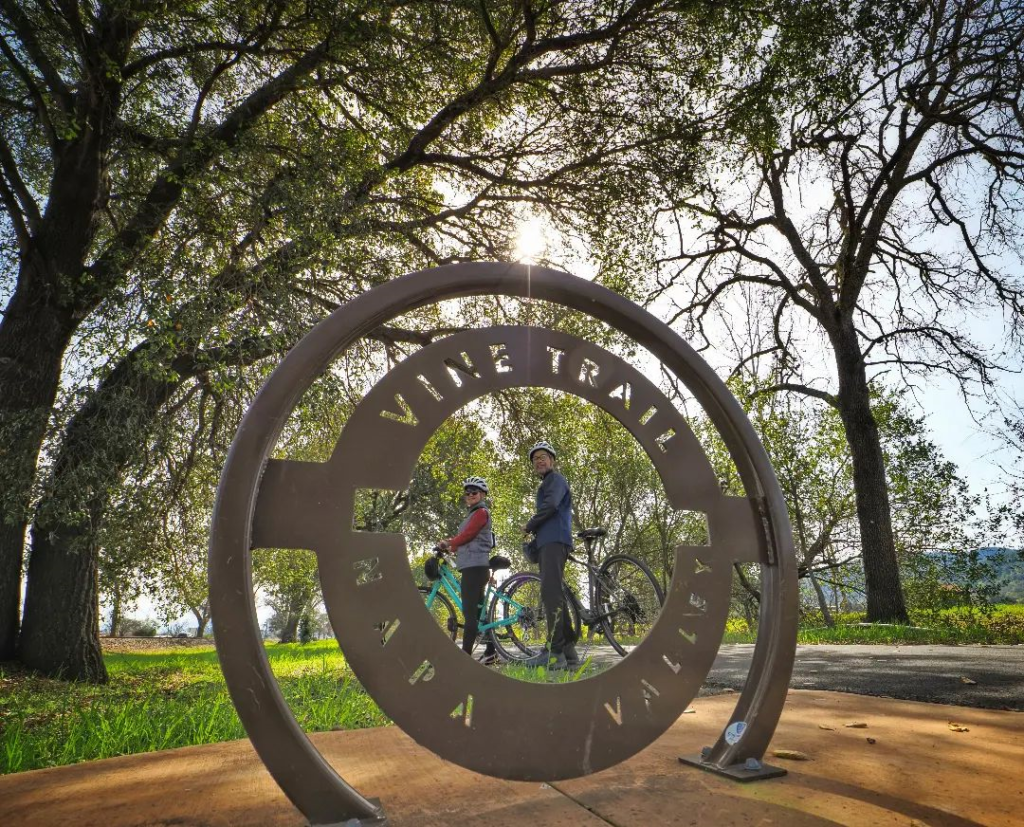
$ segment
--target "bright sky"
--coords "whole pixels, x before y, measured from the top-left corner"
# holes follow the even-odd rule
[[[993,432],[1002,424],[998,415],[985,412],[980,406],[976,412],[979,422],[973,419],[952,379],[935,379],[920,389],[918,397],[936,443],[941,446],[947,458],[956,463],[976,494],[987,488],[998,497],[1004,494],[1005,468],[1019,468],[1022,458],[1016,457]],[[1006,393],[1019,401],[1024,401],[1024,377],[1019,374],[1007,376],[1001,383]]]
[[[1005,469],[1021,464],[1022,458],[1014,456],[996,434],[1002,424],[1002,416],[983,400],[974,400],[970,409],[965,403],[957,383],[950,377],[938,373],[914,380],[914,394],[931,432],[931,437],[941,449],[946,458],[956,463],[974,493],[981,494],[987,489],[997,498],[1005,494]],[[516,251],[524,254],[521,260],[535,260],[547,256],[558,262],[558,233],[535,217],[523,223]],[[966,319],[966,333],[983,346],[998,346],[1004,321],[994,312],[990,317]],[[1024,373],[1003,373],[999,379],[999,394],[1005,410],[1013,410],[1014,402],[1024,405]],[[724,377],[734,363],[732,355],[713,347],[701,354]],[[655,315],[666,320],[670,314],[667,301],[651,308]],[[580,272],[577,266],[574,274],[593,279],[594,272]],[[824,388],[829,387],[828,381],[818,381],[814,385]],[[822,351],[822,363],[828,365],[828,356]],[[824,367],[822,375],[833,373],[830,368]]]

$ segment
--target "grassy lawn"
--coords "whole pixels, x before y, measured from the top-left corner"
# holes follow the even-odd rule
[[[42,678],[0,666],[0,774],[61,765],[107,757],[223,741],[246,737],[229,697],[212,647],[129,653],[105,653],[110,682],[104,686],[68,683]],[[363,728],[391,723],[350,672],[336,643],[332,640],[304,645],[267,645],[270,663],[293,713],[305,731]],[[1024,606],[995,606],[988,612],[953,610],[914,616],[912,627],[861,625],[862,615],[839,615],[836,626],[830,629],[811,616],[799,632],[799,643],[1024,644]],[[509,666],[503,668],[510,677],[528,681],[570,681],[589,676],[596,669],[586,661],[579,670],[548,675],[543,670]],[[753,643],[756,637],[743,620],[729,620],[724,643]]]
[[[135,753],[243,738],[245,733],[231,703],[212,646],[185,650],[104,654],[111,681],[104,686],[60,682],[0,668],[0,774]],[[267,650],[274,673],[299,724],[308,731],[363,728],[391,723],[353,677],[335,641],[321,641],[305,645],[270,645]]]
[[[110,680],[106,686],[63,682],[0,668],[0,774],[64,765],[88,760],[245,738],[245,732],[232,706],[213,646],[183,650],[104,654]],[[330,640],[301,645],[268,644],[267,651],[272,668],[289,705],[304,731],[355,729],[391,724],[353,675],[335,641]],[[546,674],[544,670],[507,666],[503,670],[514,679],[537,682],[577,680],[594,672],[588,660],[576,671]]]
[[[803,619],[798,635],[798,644],[935,644],[952,645],[975,644],[1024,644],[1024,605],[1002,604],[983,610],[962,607],[931,612],[911,612],[911,626],[864,624],[864,613],[844,613],[835,617],[836,625],[830,628],[824,625],[821,617],[812,615]],[[753,643],[757,636],[742,619],[730,619],[724,638],[724,643]]]

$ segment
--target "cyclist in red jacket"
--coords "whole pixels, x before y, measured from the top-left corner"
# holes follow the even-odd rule
[[[455,536],[440,542],[439,547],[456,550],[456,566],[461,576],[461,599],[465,623],[462,647],[467,654],[472,654],[478,632],[478,621],[484,598],[486,586],[491,574],[489,564],[490,554],[495,545],[490,514],[484,503],[485,498],[489,491],[486,480],[478,476],[470,476],[464,482],[464,498],[468,514]],[[488,665],[496,664],[498,660],[493,642],[488,634],[481,662]]]

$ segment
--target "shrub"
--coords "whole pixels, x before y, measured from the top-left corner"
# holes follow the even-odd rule
[[[122,622],[120,627],[122,636],[153,637],[157,634],[157,627],[152,621],[133,618],[125,618]]]

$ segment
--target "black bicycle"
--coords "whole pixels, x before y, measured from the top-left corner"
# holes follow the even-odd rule
[[[612,555],[597,565],[594,552],[595,542],[608,533],[600,527],[583,530],[576,535],[586,547],[586,561],[569,554],[569,562],[582,566],[586,573],[586,593],[583,600],[566,581],[564,590],[565,602],[575,638],[581,639],[582,626],[586,626],[591,634],[602,634],[621,656],[628,654],[624,646],[639,643],[651,629],[665,600],[664,592],[650,568],[641,560],[626,554]],[[512,576],[498,589],[502,599],[495,598],[490,605],[489,622],[502,624],[507,633],[494,641],[500,655],[510,660],[519,660],[535,655],[546,643],[547,627],[541,595],[539,574],[524,572]],[[518,606],[515,619],[510,616],[509,606]]]

